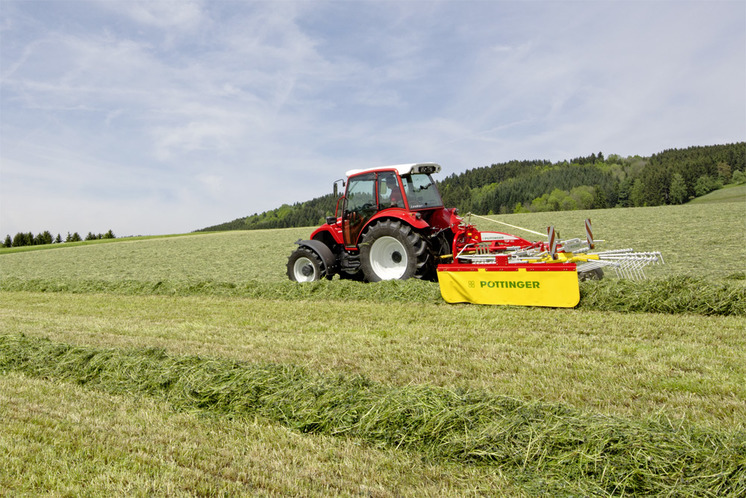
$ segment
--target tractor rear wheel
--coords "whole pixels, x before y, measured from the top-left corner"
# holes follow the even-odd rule
[[[360,248],[360,264],[366,280],[370,282],[399,279],[403,280],[414,277],[422,278],[427,276],[431,256],[426,241],[408,225],[396,220],[384,220],[369,228],[364,235]]]
[[[315,252],[306,247],[299,247],[290,255],[287,265],[287,274],[290,279],[297,282],[310,282],[322,279],[326,276],[326,272],[321,260]]]

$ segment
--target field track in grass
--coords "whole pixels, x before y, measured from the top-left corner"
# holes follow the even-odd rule
[[[16,449],[0,462],[0,488],[31,494],[77,494],[89,483],[102,494],[156,493],[281,495],[458,495],[619,494],[620,490],[691,496],[746,493],[746,382],[746,337],[744,314],[678,310],[677,314],[623,313],[581,306],[574,310],[446,305],[440,300],[436,284],[412,281],[368,285],[336,281],[300,286],[287,282],[285,263],[295,240],[309,236],[310,228],[247,232],[230,232],[60,247],[53,251],[0,252],[0,339],[11,342],[25,336],[30,343],[47,338],[63,349],[73,344],[92,359],[103,350],[124,355],[154,347],[175,361],[196,355],[205,360],[193,373],[199,377],[227,361],[274,366],[284,372],[312,372],[321,379],[346,381],[361,378],[387,393],[410,389],[431,392],[467,390],[519,400],[519,406],[558,407],[558,425],[575,420],[613,420],[620,452],[635,446],[652,422],[669,420],[675,442],[697,434],[716,442],[711,447],[686,444],[668,448],[687,461],[708,461],[686,479],[671,479],[673,470],[648,471],[632,454],[621,462],[629,466],[620,488],[603,480],[605,452],[555,474],[541,470],[564,436],[540,432],[541,425],[528,425],[527,457],[519,467],[449,463],[421,448],[402,449],[361,433],[353,438],[298,434],[283,427],[296,427],[282,418],[246,419],[208,409],[164,410],[169,400],[116,393],[64,381],[63,368],[86,372],[86,363],[77,368],[54,356],[43,355],[50,371],[41,380],[17,366],[0,366],[3,419],[12,421],[0,431],[0,447],[11,441]],[[663,294],[673,284],[689,294],[720,289],[731,309],[743,309],[746,206],[738,201],[684,206],[498,216],[498,220],[539,231],[553,223],[564,237],[582,236],[582,220],[590,215],[603,249],[625,247],[663,252],[666,263],[647,272]],[[647,302],[646,286],[621,288],[610,278],[599,287],[584,287],[587,296],[627,293]],[[739,468],[713,470],[726,448]],[[482,220],[474,220],[481,229],[517,232]],[[601,429],[586,426],[579,432],[590,438]],[[307,402],[299,398],[287,409],[300,411]],[[18,468],[32,478],[19,482]]]

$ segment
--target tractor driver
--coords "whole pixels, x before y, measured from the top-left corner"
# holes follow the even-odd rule
[[[388,173],[390,174],[382,175],[389,194],[387,200],[381,194],[381,207],[404,207],[400,188],[395,175]]]

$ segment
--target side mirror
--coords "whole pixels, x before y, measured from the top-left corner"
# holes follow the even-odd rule
[[[339,191],[338,184],[341,182],[342,187],[345,187],[345,183],[344,179],[338,179],[340,180],[336,180],[333,184],[333,191],[334,197],[339,197]]]

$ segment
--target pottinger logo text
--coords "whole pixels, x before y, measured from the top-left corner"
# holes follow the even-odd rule
[[[539,289],[540,282],[536,281],[480,281],[480,288],[491,288],[520,289]]]

